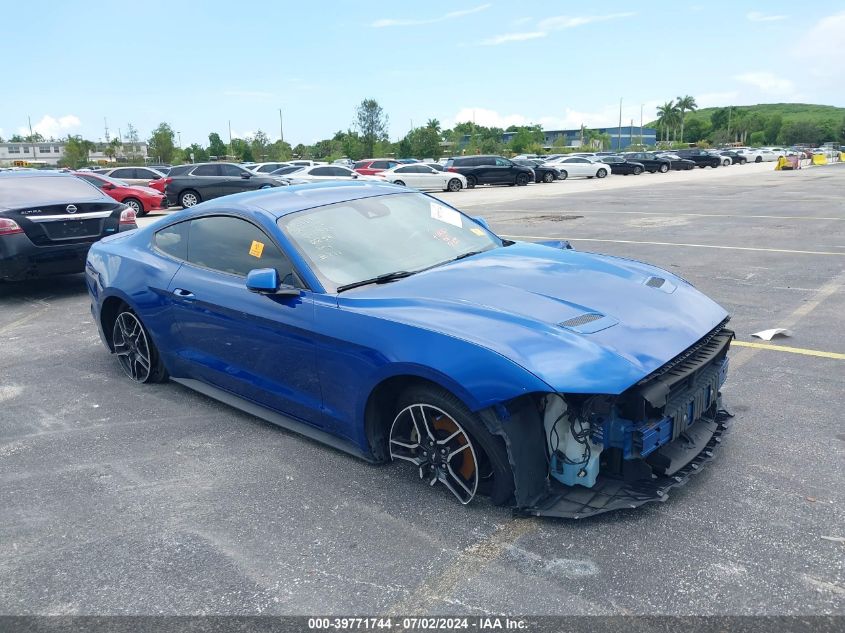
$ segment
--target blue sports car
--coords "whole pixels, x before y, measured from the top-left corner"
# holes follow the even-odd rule
[[[711,457],[729,423],[720,403],[731,338],[726,311],[678,276],[636,261],[575,251],[565,243],[520,243],[496,237],[482,219],[469,217],[435,198],[392,185],[369,182],[341,182],[287,187],[227,196],[176,213],[147,227],[103,239],[89,250],[85,279],[102,339],[129,378],[141,384],[170,379],[260,417],[371,461],[405,463],[426,484],[439,484],[465,505],[480,493],[523,514],[577,517],[664,500],[670,488],[681,484]]]

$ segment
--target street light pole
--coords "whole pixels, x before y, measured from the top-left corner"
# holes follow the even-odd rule
[[[619,113],[619,117],[617,133],[617,151],[621,150],[621,134],[622,112],[622,98],[620,97]]]

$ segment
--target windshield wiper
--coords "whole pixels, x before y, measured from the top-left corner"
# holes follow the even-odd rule
[[[457,261],[486,251],[479,250],[475,250],[477,251],[472,251],[458,255],[458,256],[454,257],[452,261]]]
[[[351,289],[371,284],[383,284],[413,275],[417,271],[394,271],[396,272],[386,273],[372,278],[338,286],[337,290],[338,293]]]

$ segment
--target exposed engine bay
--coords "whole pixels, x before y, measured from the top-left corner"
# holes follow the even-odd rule
[[[733,334],[723,323],[683,353],[619,395],[553,393],[535,397],[533,402],[513,402],[497,411],[498,423],[490,430],[504,437],[511,457],[516,487],[516,513],[579,518],[616,509],[635,507],[651,501],[665,501],[668,489],[682,484],[710,458],[726,430],[730,415],[722,409],[720,388],[725,381],[729,364],[727,353]],[[533,424],[541,428],[542,439],[533,433],[518,434],[509,430]],[[545,472],[529,463],[541,459]],[[537,456],[536,444],[539,440],[545,454]],[[492,421],[488,415],[484,420],[490,427]]]

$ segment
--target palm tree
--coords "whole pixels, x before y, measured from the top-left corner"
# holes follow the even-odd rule
[[[683,97],[678,97],[676,105],[680,114],[680,132],[681,140],[683,143],[684,137],[684,120],[686,111],[692,112],[698,107],[693,96],[688,95]]]
[[[674,129],[678,122],[679,112],[675,103],[672,100],[657,108],[658,119],[658,123],[661,127],[663,131],[663,141],[669,141],[668,132],[670,128]]]
[[[435,118],[436,119],[429,119],[426,124],[426,127],[434,131],[439,134],[441,131],[441,126],[439,120]]]

